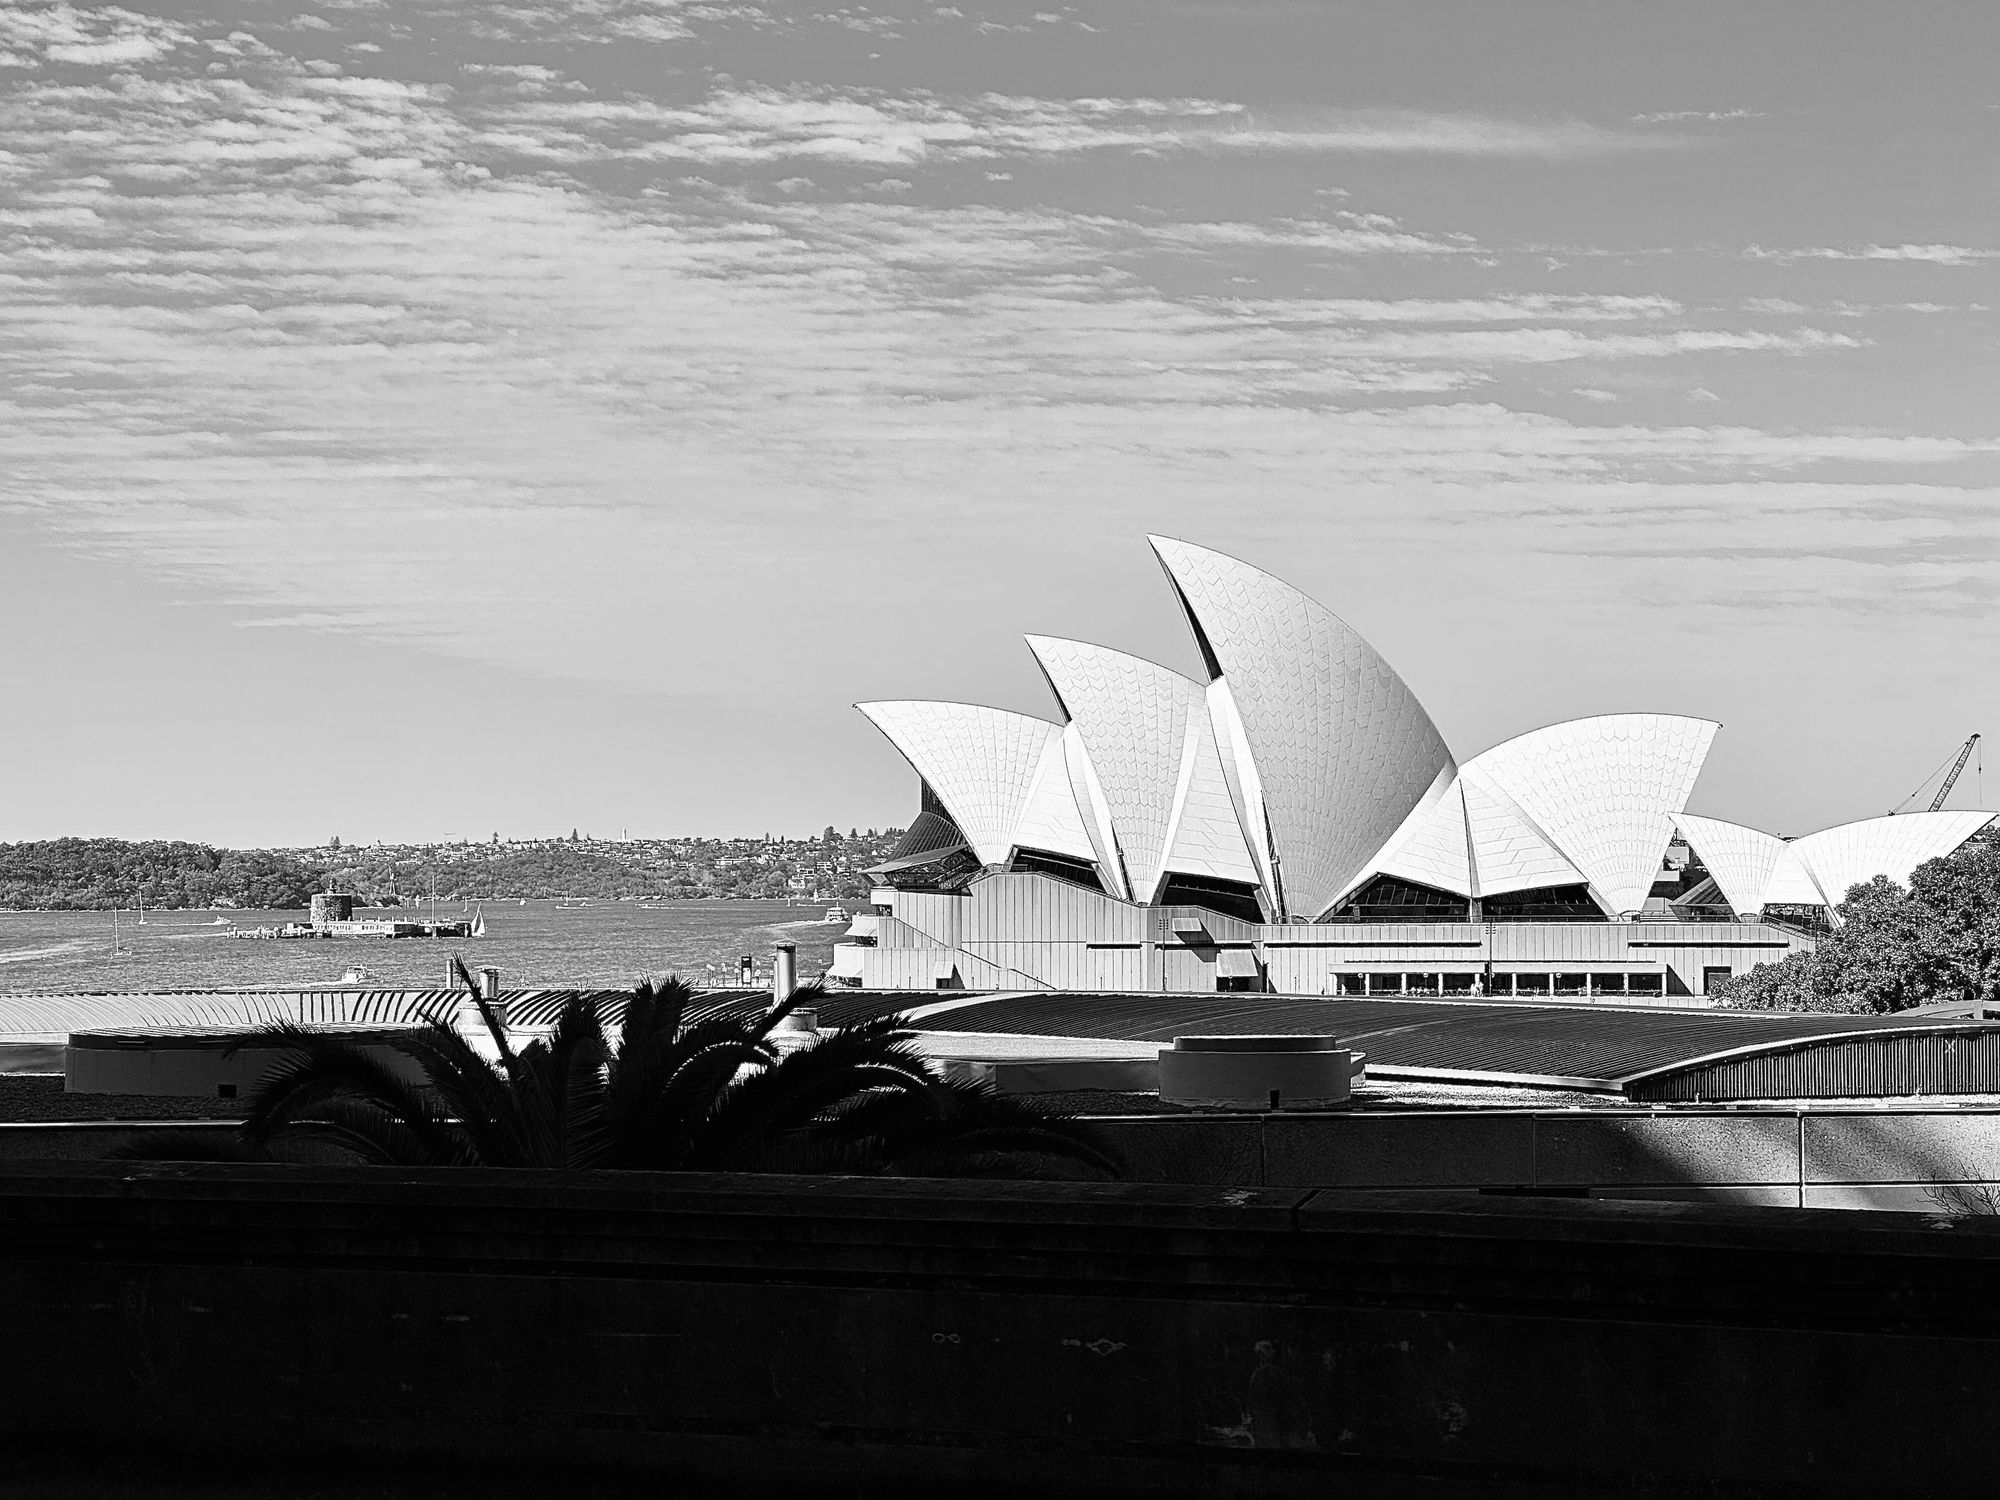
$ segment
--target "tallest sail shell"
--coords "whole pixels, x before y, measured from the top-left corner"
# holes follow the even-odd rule
[[[1176,540],[1153,536],[1152,544],[1180,596],[1210,672],[1227,680],[1257,772],[1263,807],[1245,812],[1267,821],[1285,910],[1292,916],[1318,917],[1337,901],[1422,800],[1456,767],[1444,741],[1421,704],[1383,658],[1350,627],[1298,590],[1232,557]]]

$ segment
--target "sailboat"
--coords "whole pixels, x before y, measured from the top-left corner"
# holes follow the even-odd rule
[[[486,935],[486,928],[483,917],[483,906],[475,908],[473,917],[469,932],[470,937],[482,937]]]

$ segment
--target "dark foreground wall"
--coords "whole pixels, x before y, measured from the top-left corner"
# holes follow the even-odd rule
[[[10,1336],[0,1370],[0,1444],[90,1455],[145,1442],[233,1467],[287,1454],[303,1481],[343,1455],[464,1456],[504,1476],[542,1459],[642,1477],[659,1491],[716,1481],[739,1493],[815,1486],[878,1494],[883,1482],[1074,1494],[1463,1496],[1630,1492],[1809,1496],[1988,1495],[2000,1470],[2000,1222],[1786,1210],[1271,1190],[214,1167],[47,1163],[0,1168],[0,1297]]]

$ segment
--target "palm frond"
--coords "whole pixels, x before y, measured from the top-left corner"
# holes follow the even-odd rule
[[[251,1091],[243,1127],[247,1139],[262,1148],[291,1119],[335,1096],[366,1099],[403,1124],[431,1160],[451,1160],[458,1152],[458,1140],[426,1090],[407,1081],[376,1056],[360,1047],[286,1021],[262,1029],[257,1038],[281,1046],[284,1054]]]
[[[503,1067],[511,1077],[514,1070],[515,1058],[506,1030],[491,1002],[486,999],[481,986],[471,973],[460,955],[454,954],[452,960],[453,973],[465,987],[498,1051]]]
[[[447,1109],[458,1119],[479,1163],[495,1166],[524,1166],[528,1159],[516,1099],[508,1079],[490,1062],[440,1013],[427,1013],[424,1026],[398,1039],[397,1046],[419,1063]]]

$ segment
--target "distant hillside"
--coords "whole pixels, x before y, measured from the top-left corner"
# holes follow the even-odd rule
[[[0,909],[105,910],[139,905],[165,910],[210,907],[280,909],[305,908],[316,891],[352,892],[370,906],[413,905],[428,899],[434,886],[440,900],[648,897],[666,899],[816,897],[844,902],[865,898],[870,884],[863,871],[886,856],[901,834],[900,828],[841,836],[830,827],[818,839],[689,839],[608,841],[573,838],[525,842],[238,851],[192,843],[71,838],[0,846]]]
[[[314,891],[324,889],[319,872],[290,852],[220,850],[202,844],[70,838],[0,846],[0,909],[102,910],[144,903],[155,908],[196,908],[220,905],[251,908],[305,907]]]

